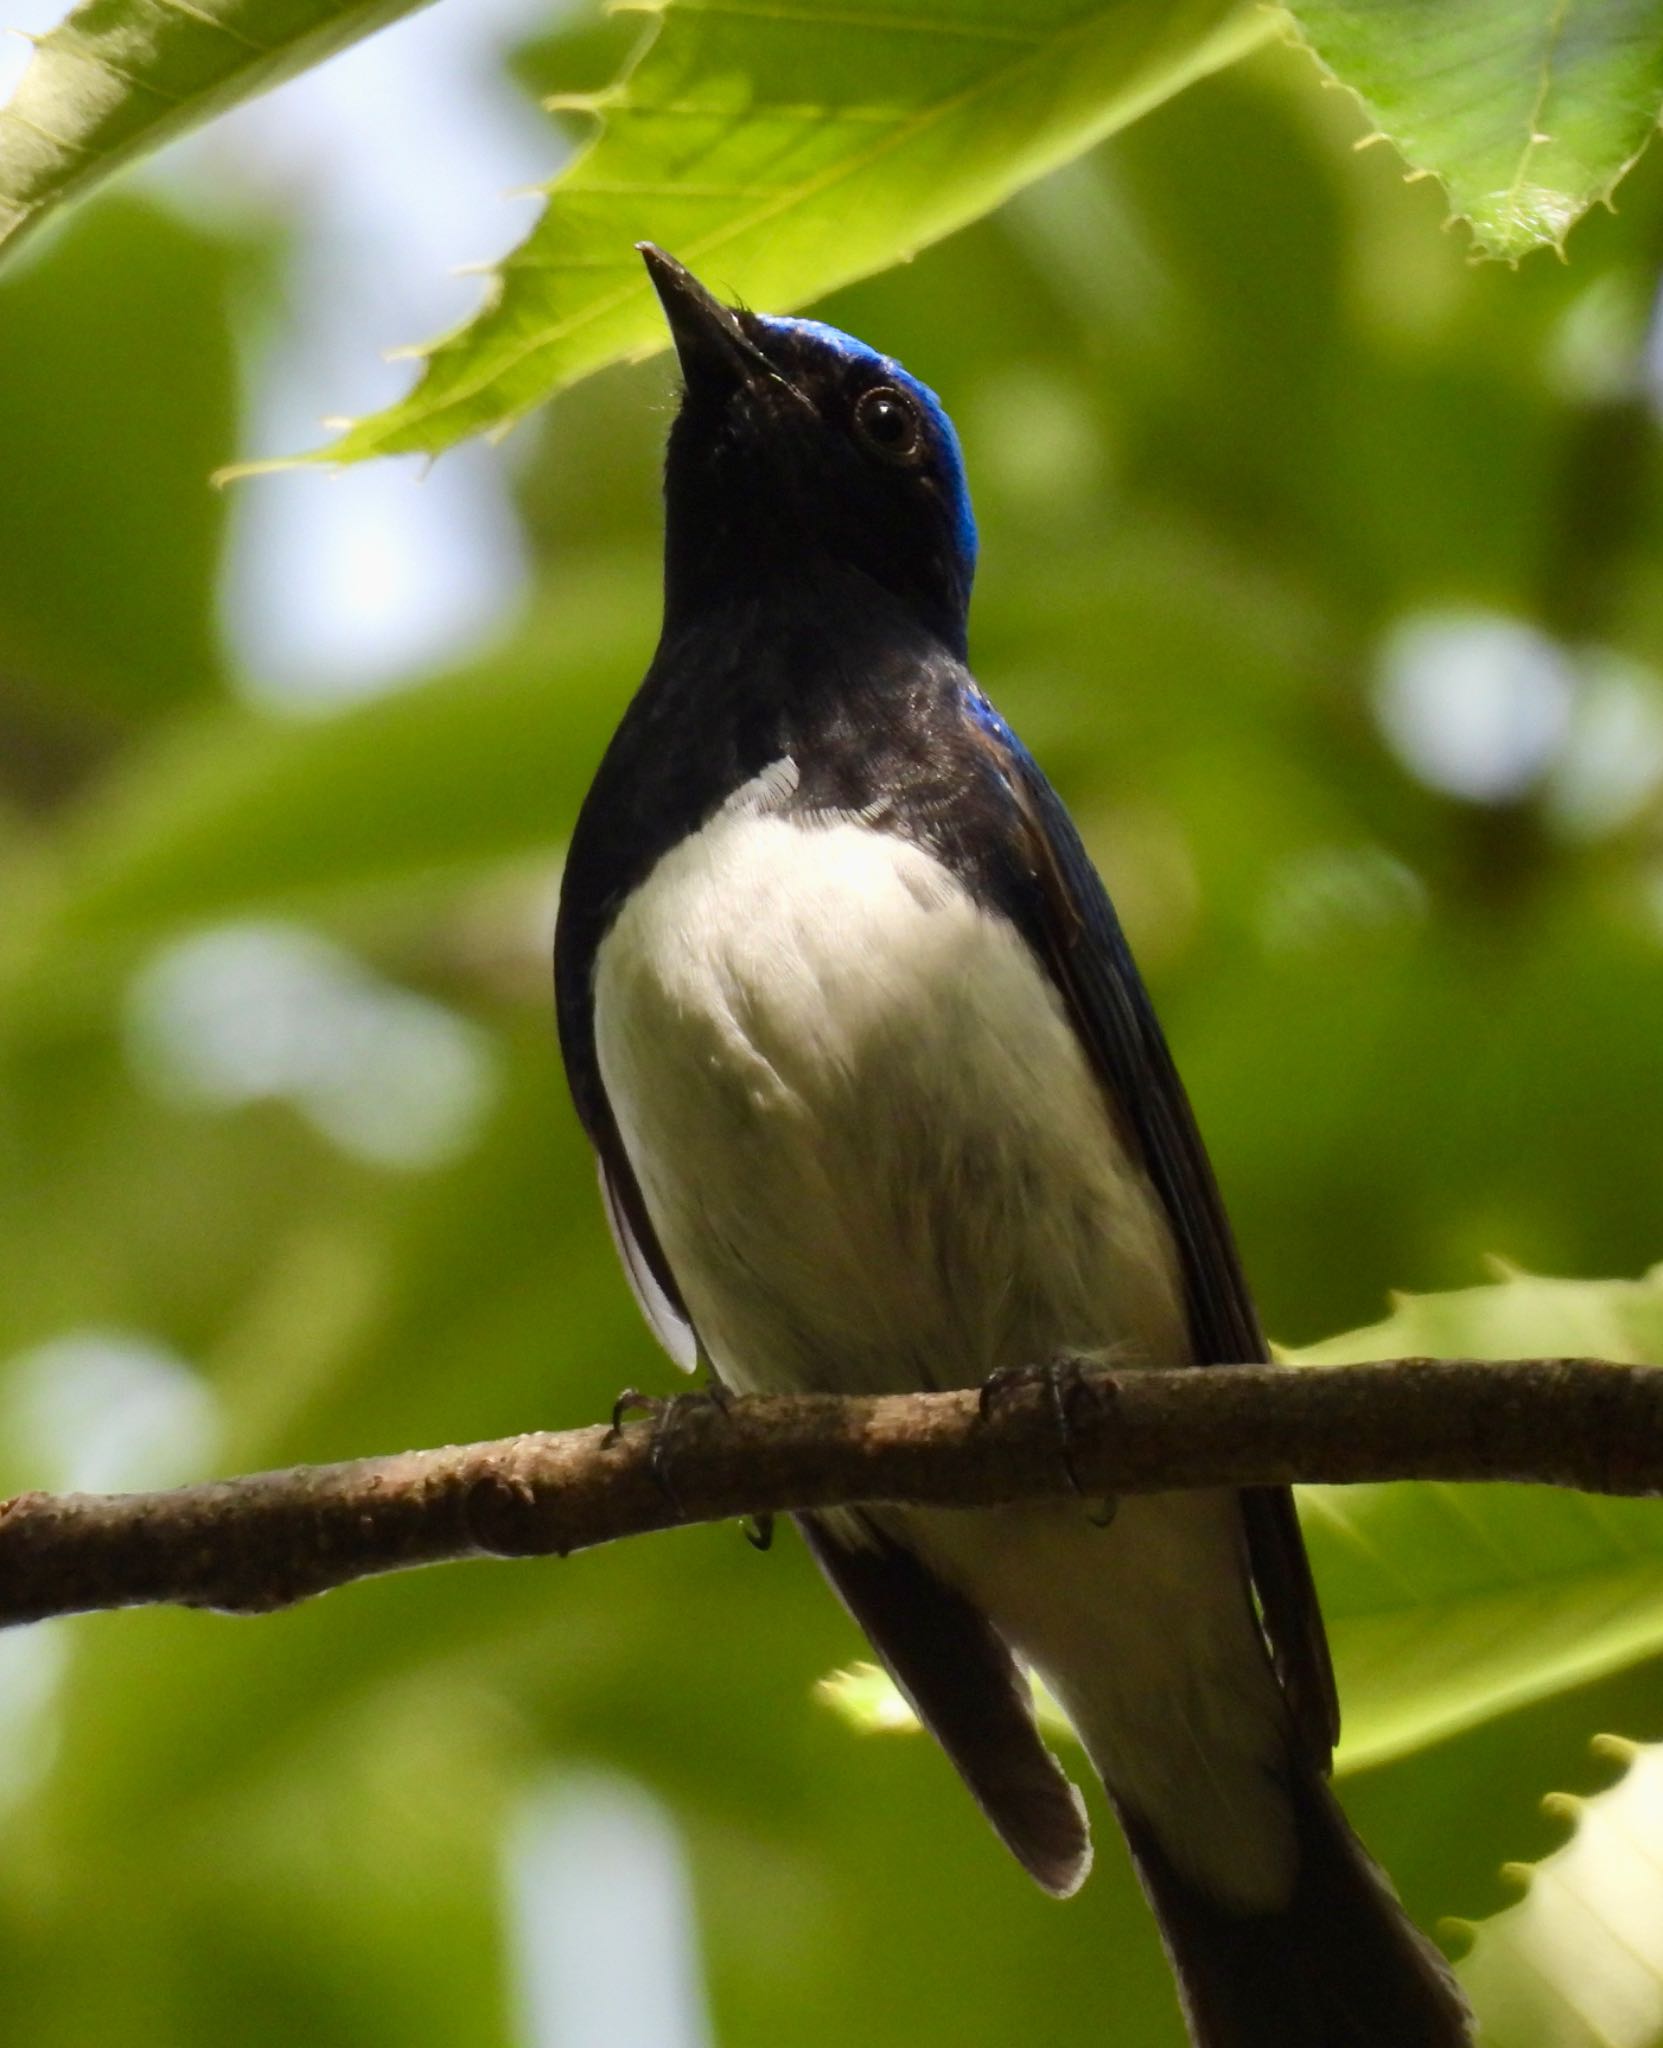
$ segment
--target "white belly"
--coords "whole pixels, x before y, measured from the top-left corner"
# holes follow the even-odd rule
[[[976,1383],[997,1366],[1043,1361],[1062,1346],[1166,1363],[1183,1358],[1180,1294],[1170,1237],[1147,1180],[1118,1143],[1096,1082],[1052,987],[1009,922],[984,911],[925,850],[854,822],[803,823],[767,809],[764,783],[663,859],[626,906],[600,952],[595,986],[601,1076],[655,1228],[711,1361],[735,1388],[863,1391]]]
[[[1187,1361],[1181,1286],[1171,1236],[1149,1181],[1119,1143],[1096,1082],[1055,991],[1010,923],[987,912],[924,850],[852,821],[799,822],[769,807],[795,785],[783,762],[661,862],[627,904],[599,952],[595,993],[598,1056],[606,1091],[658,1236],[710,1362],[735,1390],[879,1391],[976,1383],[997,1367],[1044,1362],[1061,1348],[1149,1364]],[[1236,1502],[1225,1493],[1136,1498],[1103,1530],[1071,1503],[981,1514],[889,1510],[883,1521],[975,1600],[1065,1703],[1110,1787],[1160,1821],[1171,1851],[1243,1904],[1271,1904],[1291,1881],[1291,1835],[1265,1766],[1280,1753],[1282,1710],[1250,1609]]]

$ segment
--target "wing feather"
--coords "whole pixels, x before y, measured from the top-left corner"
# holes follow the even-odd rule
[[[975,725],[1018,809],[1027,859],[1015,892],[1016,920],[1060,990],[1077,1031],[1099,1074],[1110,1109],[1133,1142],[1161,1198],[1181,1260],[1194,1356],[1202,1364],[1264,1362],[1269,1358],[1218,1186],[1180,1078],[1113,908],[1068,812],[1014,734],[979,696],[970,704]],[[1291,1492],[1286,1487],[1246,1488],[1241,1496],[1251,1569],[1276,1667],[1308,1749],[1325,1767],[1338,1736],[1338,1701],[1329,1650]]]
[[[602,1157],[598,1163],[606,1217],[621,1263],[643,1317],[674,1363],[687,1374],[696,1371],[699,1359],[697,1339],[685,1310],[658,1278],[653,1256],[663,1263],[653,1239],[651,1253],[631,1218],[627,1196],[621,1191],[612,1166]]]
[[[823,1572],[922,1721],[944,1749],[997,1833],[1040,1885],[1057,1896],[1069,1896],[1083,1881],[1092,1863],[1089,1831],[1079,1795],[1037,1732],[1029,1686],[1008,1649],[979,1610],[933,1574],[914,1553],[863,1523],[864,1541],[845,1541],[812,1516],[798,1518],[803,1535]]]

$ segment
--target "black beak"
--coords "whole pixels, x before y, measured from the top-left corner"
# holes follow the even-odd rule
[[[688,390],[731,391],[735,385],[763,377],[774,379],[779,375],[759,348],[744,333],[735,312],[716,299],[685,267],[649,241],[637,244],[663,308]]]

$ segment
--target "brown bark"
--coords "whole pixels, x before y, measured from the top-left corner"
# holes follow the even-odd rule
[[[25,1495],[0,1504],[0,1626],[83,1610],[166,1603],[261,1613],[371,1574],[474,1557],[556,1554],[683,1523],[872,1501],[979,1507],[1070,1494],[1073,1476],[1092,1497],[1220,1484],[1417,1479],[1536,1482],[1631,1496],[1663,1492],[1663,1368],[1574,1358],[1489,1363],[1414,1359],[1355,1366],[1067,1373],[1058,1381],[1030,1375],[1002,1388],[984,1411],[974,1390],[868,1398],[760,1397],[715,1404],[685,1397],[670,1424],[631,1422],[615,1438],[602,1427],[312,1466],[142,1495]],[[1064,1464],[1059,1390],[1069,1413]]]

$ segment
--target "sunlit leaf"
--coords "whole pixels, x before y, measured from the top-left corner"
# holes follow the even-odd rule
[[[123,164],[310,66],[423,4],[427,0],[190,0],[86,0],[41,41],[12,99],[0,109],[0,245],[15,245],[63,201],[86,190]]]
[[[1663,1652],[1663,1508],[1649,1501],[1597,1499],[1561,1489],[1407,1484],[1300,1489],[1302,1515],[1340,1678],[1345,1730],[1337,1765],[1354,1771],[1398,1757],[1503,1712]],[[1339,1363],[1411,1355],[1473,1356],[1592,1355],[1634,1362],[1663,1360],[1663,1271],[1638,1282],[1555,1281],[1520,1275],[1485,1288],[1402,1300],[1388,1321],[1296,1354],[1306,1362]],[[916,1724],[886,1678],[869,1665],[825,1679],[819,1696],[850,1725],[869,1733]]]
[[[1039,0],[1015,13],[991,0],[916,0],[856,13],[823,0],[787,7],[669,0],[643,53],[619,84],[589,101],[603,125],[594,145],[559,178],[534,232],[504,263],[478,316],[427,350],[420,382],[403,401],[352,426],[326,453],[332,460],[444,447],[479,429],[500,427],[590,369],[662,342],[661,318],[632,244],[645,237],[663,244],[722,290],[779,311],[912,254],[1264,37],[1270,17],[1235,0]]]
[[[917,1719],[883,1669],[864,1660],[832,1672],[816,1683],[816,1698],[859,1733],[881,1733],[918,1728]]]
[[[816,1683],[816,1699],[859,1733],[915,1732],[920,1724],[881,1666],[862,1660],[834,1671]],[[1036,1684],[1034,1690],[1036,1717],[1041,1727],[1051,1736],[1069,1737],[1073,1732],[1062,1711],[1044,1688]]]
[[[1605,1737],[1595,1749],[1628,1765],[1619,1783],[1585,1800],[1558,1795],[1545,1802],[1550,1812],[1573,1823],[1569,1841],[1540,1862],[1511,1869],[1527,1887],[1523,1900],[1479,1925],[1459,1971],[1481,2021],[1487,2048],[1653,2048],[1663,2033],[1663,1749]]]
[[[1607,197],[1647,143],[1663,105],[1663,5],[1655,0],[1364,0],[1287,0],[1289,10],[1326,70],[1356,94],[1378,130],[1392,141],[1415,171],[1436,174],[1483,254],[1514,258],[1542,245],[1558,246],[1589,205]]]
[[[1353,1769],[1399,1755],[1501,1712],[1663,1651],[1663,1509],[1651,1501],[1604,1499],[1563,1489],[1408,1484],[1301,1490],[1302,1511],[1340,1676],[1345,1731],[1341,1761]],[[1310,1363],[1415,1355],[1493,1357],[1583,1354],[1636,1362],[1663,1360],[1663,1267],[1637,1282],[1589,1282],[1514,1275],[1488,1287],[1400,1300],[1388,1320],[1297,1354]]]

